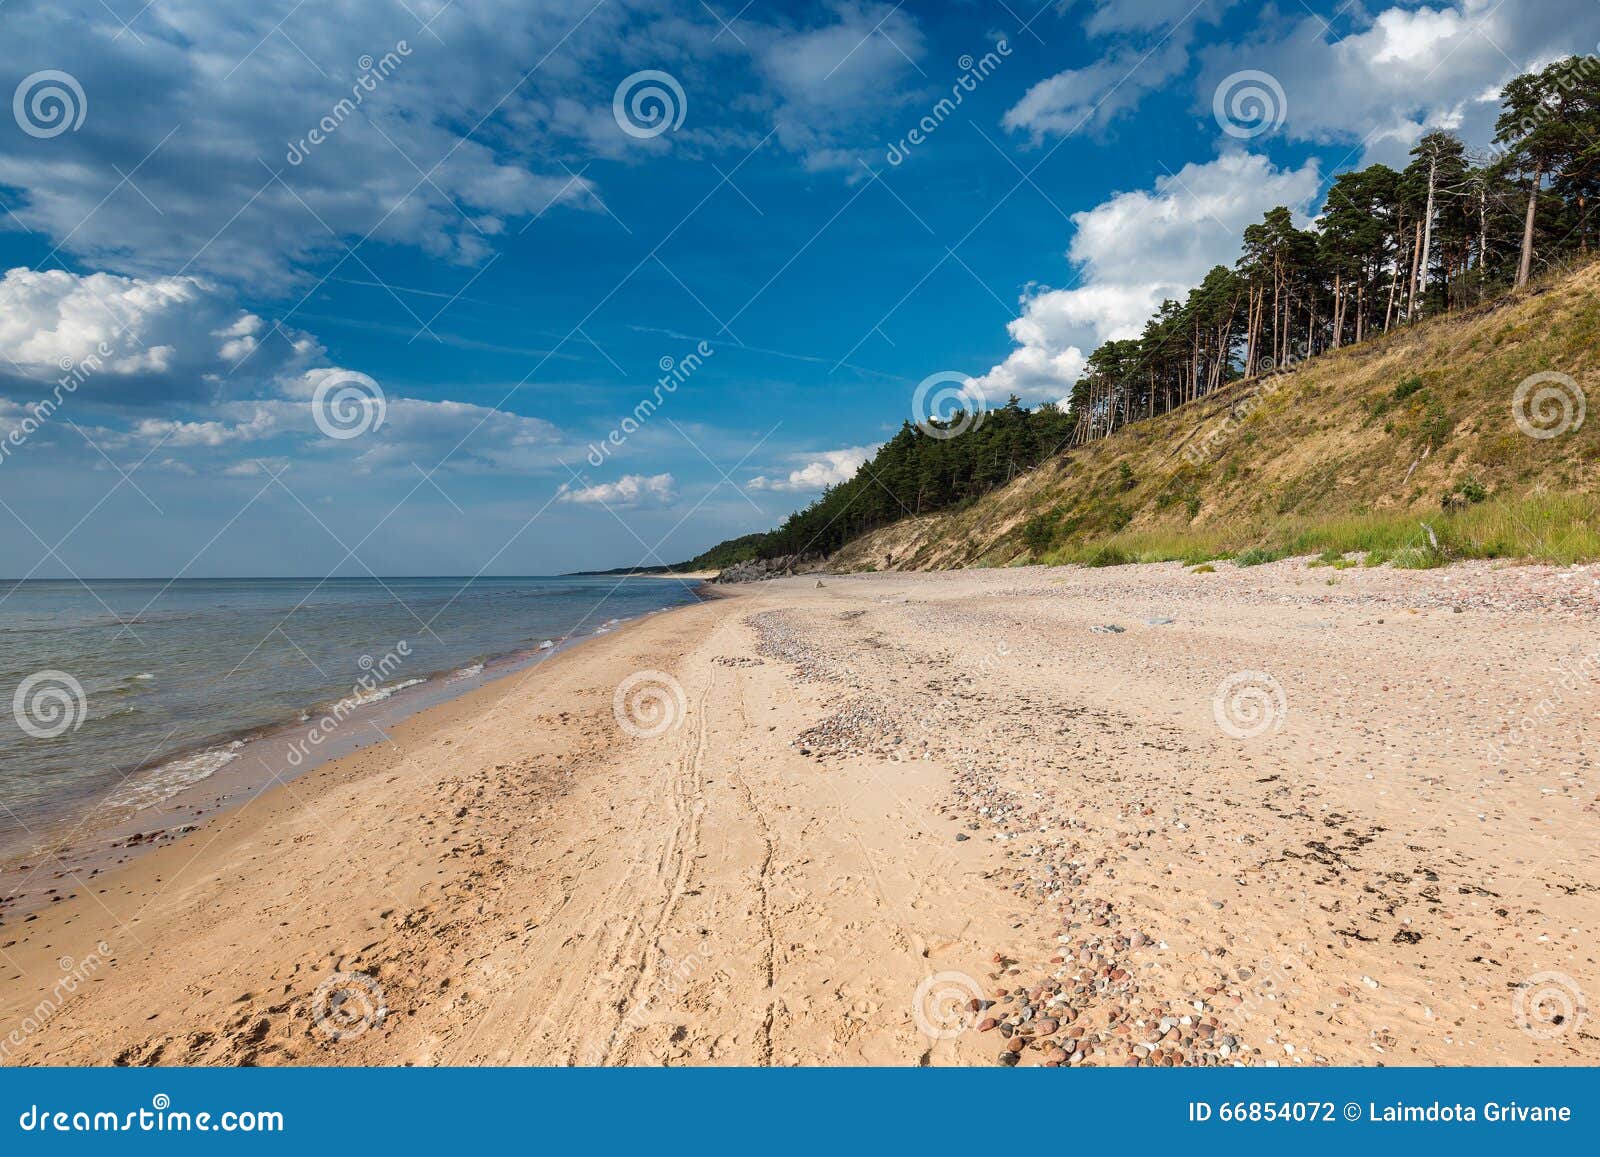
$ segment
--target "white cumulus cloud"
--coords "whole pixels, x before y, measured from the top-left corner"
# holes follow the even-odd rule
[[[0,275],[0,374],[33,381],[54,380],[70,367],[83,367],[86,394],[114,388],[127,404],[155,403],[176,395],[205,397],[243,361],[252,360],[261,344],[265,322],[202,279],[189,276],[127,277],[104,273],[80,275],[63,270],[34,271],[20,266]],[[316,352],[315,342],[293,334],[277,344],[273,356],[279,363]],[[96,378],[112,379],[111,386],[96,387]],[[251,365],[252,374],[265,366]]]
[[[1234,265],[1243,229],[1272,207],[1286,204],[1303,221],[1311,212],[1319,183],[1315,159],[1296,169],[1279,169],[1261,155],[1237,152],[1157,178],[1153,189],[1124,192],[1072,218],[1075,232],[1066,255],[1079,267],[1079,283],[1071,288],[1032,290],[1023,297],[1021,315],[1007,327],[1018,348],[975,383],[993,401],[1015,393],[1025,401],[1059,400],[1066,397],[1094,347],[1104,341],[1137,336],[1164,298],[1182,299],[1215,264]]]
[[[649,476],[639,475],[625,475],[615,481],[579,487],[563,486],[560,497],[561,502],[627,508],[668,505],[676,499],[675,480],[669,472]]]
[[[1331,25],[1310,14],[1291,19],[1242,44],[1212,46],[1203,51],[1197,103],[1207,106],[1220,79],[1243,68],[1267,72],[1281,84],[1286,98],[1286,115],[1280,133],[1297,140],[1356,145],[1352,162],[1405,165],[1410,147],[1429,129],[1456,131],[1469,145],[1487,145],[1499,110],[1498,90],[1509,78],[1565,55],[1592,52],[1600,35],[1600,14],[1591,0],[1541,0],[1536,4],[1511,4],[1493,0],[1460,0],[1417,7],[1393,5],[1369,15],[1355,8]]]
[[[843,483],[853,477],[859,468],[877,452],[877,445],[844,448],[807,456],[795,457],[808,459],[783,477],[756,476],[748,484],[751,489],[796,492],[812,492]]]

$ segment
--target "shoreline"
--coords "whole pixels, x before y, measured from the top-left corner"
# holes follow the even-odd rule
[[[194,832],[202,820],[239,807],[278,784],[290,782],[321,765],[387,739],[387,731],[399,723],[545,662],[554,656],[649,617],[681,607],[668,606],[626,618],[611,619],[586,633],[555,637],[531,648],[524,646],[482,656],[463,667],[450,666],[299,708],[298,716],[231,730],[164,752],[125,772],[121,784],[85,799],[88,807],[47,820],[37,831],[19,830],[11,848],[0,848],[0,922],[26,916],[56,901],[65,880],[93,880],[157,847],[177,842]],[[161,793],[160,772],[209,759],[210,767],[147,802],[120,802],[134,786]],[[688,593],[701,602],[709,597],[701,580]]]
[[[1600,1054],[1583,1026],[1532,1023],[1554,975],[1593,992],[1597,805],[1578,730],[1600,705],[1600,670],[1583,670],[1545,731],[1506,730],[1546,692],[1539,662],[1593,649],[1573,628],[1594,618],[1584,575],[1544,568],[1318,572],[1301,560],[1194,575],[1173,564],[775,579],[647,618],[400,723],[387,743],[321,765],[23,921],[1,927],[0,1061],[25,1064],[436,1064],[1283,1065],[1594,1064]],[[62,967],[94,955],[96,975],[14,1044],[8,1042]],[[1241,671],[1282,694],[1264,726],[1215,702]],[[377,995],[382,1014],[330,1034],[325,1013],[330,984]],[[652,675],[667,716],[618,717],[616,688]]]

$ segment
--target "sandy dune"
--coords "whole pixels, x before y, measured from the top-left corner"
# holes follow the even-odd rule
[[[1193,576],[1175,566],[779,580],[639,622],[409,721],[386,745],[328,764],[0,932],[0,1024],[7,1063],[256,1064],[1597,1063],[1600,1051],[1584,994],[1600,991],[1597,791],[1589,782],[1597,716],[1593,582],[1540,569],[1332,572],[1293,562]],[[676,684],[638,680],[620,726],[613,692],[639,671],[667,672]],[[106,961],[62,996],[63,959],[99,958]]]

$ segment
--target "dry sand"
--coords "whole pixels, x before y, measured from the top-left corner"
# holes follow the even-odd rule
[[[1584,994],[1600,992],[1597,792],[1591,776],[1600,658],[1591,575],[1477,565],[1432,572],[1309,569],[1302,560],[1196,576],[1172,566],[783,579],[640,621],[408,721],[387,745],[336,760],[0,931],[0,1058],[8,1063],[127,1064],[1229,1064],[1500,1064],[1600,1062]],[[618,726],[613,692],[637,671],[670,672],[667,730],[639,737]]]

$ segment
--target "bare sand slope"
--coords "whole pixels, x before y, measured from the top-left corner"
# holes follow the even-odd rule
[[[1174,566],[781,580],[640,622],[410,721],[388,745],[328,764],[1,932],[0,1030],[42,1022],[6,1049],[11,1063],[806,1063],[1596,1063],[1600,1052],[1585,996],[1599,991],[1600,821],[1591,776],[1600,660],[1590,577],[1477,566],[1424,573],[1314,570],[1291,562],[1193,576]],[[641,670],[670,673],[662,734],[629,735],[614,715],[614,689]],[[108,962],[62,997],[60,957],[83,961],[104,941]],[[647,732],[655,715],[623,715]]]

